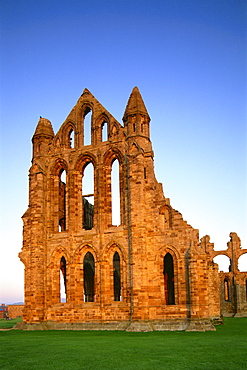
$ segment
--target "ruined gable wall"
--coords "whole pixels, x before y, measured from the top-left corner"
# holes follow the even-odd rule
[[[23,248],[20,256],[25,264],[25,303],[24,322],[93,323],[121,323],[143,321],[155,323],[168,320],[180,320],[178,327],[186,328],[190,319],[207,319],[212,315],[219,315],[217,296],[210,293],[215,275],[214,267],[209,266],[207,252],[199,245],[198,230],[194,229],[183,220],[182,215],[171,206],[169,199],[164,197],[162,186],[155,179],[152,146],[149,135],[149,117],[139,92],[135,87],[127,105],[124,116],[124,126],[120,125],[86,89],[55,136],[50,121],[41,118],[36,129],[33,139],[33,158],[30,172],[29,207],[24,216],[24,237]],[[83,211],[82,182],[84,170],[90,162],[94,167],[94,211],[93,228],[88,230],[83,229]],[[114,160],[119,161],[121,226],[112,226],[111,181],[111,167]],[[95,266],[94,287],[94,301],[85,302],[83,261],[88,252],[93,257]],[[114,283],[113,256],[116,251],[120,257],[121,283],[121,301],[114,301]],[[66,262],[66,303],[60,301],[60,266],[62,257]],[[92,109],[91,144],[85,146],[83,125],[85,114]],[[107,124],[108,141],[102,142],[102,124]],[[61,171],[66,172],[66,178],[61,201]],[[166,272],[164,260],[168,255],[172,264]],[[74,135],[74,145],[70,144],[72,131]],[[165,283],[166,273],[170,280],[169,284]],[[64,216],[64,224],[60,223],[61,215]],[[173,289],[174,297],[168,297]]]

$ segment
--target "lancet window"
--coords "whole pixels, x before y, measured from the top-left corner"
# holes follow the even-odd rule
[[[58,200],[59,208],[59,231],[65,231],[66,229],[66,171],[62,169],[60,172],[59,177],[59,202]]]
[[[174,279],[174,267],[173,258],[171,254],[169,253],[168,252],[164,258],[164,271],[163,269],[164,277],[164,282],[165,294],[166,304],[169,305],[174,305],[175,303],[175,298]]]
[[[91,109],[87,107],[84,114],[84,120],[83,124],[84,132],[84,145],[91,145],[91,131],[92,117],[92,113]]]
[[[89,252],[87,252],[84,258],[83,266],[84,278],[84,302],[94,302],[94,298],[95,292],[94,293],[95,287],[95,264],[93,255]]]
[[[61,138],[62,138],[62,142],[66,149],[74,148],[75,146],[75,134],[74,125],[72,122],[68,122],[64,125],[63,130],[63,132]],[[56,141],[56,146],[58,147],[60,144],[60,140],[58,137]]]
[[[60,261],[60,302],[66,302],[66,281],[66,260],[64,256],[63,256]]]
[[[113,275],[114,283],[114,301],[120,301],[121,299],[121,281],[120,262],[120,257],[118,252],[115,252],[113,258],[113,265],[114,277]]]
[[[112,163],[111,172],[111,195],[112,221],[112,225],[120,225],[121,221],[120,212],[120,185],[119,166],[119,162],[116,158]]]
[[[93,228],[94,218],[94,167],[92,163],[90,163],[92,162],[88,163],[84,170],[83,174],[82,183],[82,194],[83,216],[83,222],[82,222],[84,230],[89,230]]]
[[[74,148],[74,131],[72,128],[69,133],[69,144],[70,148]]]
[[[104,142],[108,140],[108,126],[106,121],[103,121],[101,125],[101,141]]]

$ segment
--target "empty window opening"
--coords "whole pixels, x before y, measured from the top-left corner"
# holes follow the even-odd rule
[[[83,227],[85,230],[89,230],[93,228],[94,210],[94,168],[92,163],[89,163],[85,168],[84,170],[82,184],[83,216]]]
[[[84,145],[91,145],[91,131],[92,111],[88,108],[85,113],[84,120]]]
[[[74,131],[75,130],[71,129],[69,135],[69,142],[70,148],[74,148]]]
[[[107,122],[103,122],[101,126],[102,134],[102,142],[108,141],[108,131]]]
[[[94,259],[93,255],[89,252],[88,251],[84,258],[83,268],[84,274],[84,302],[94,302],[94,286],[95,266]]]
[[[121,221],[120,212],[120,184],[119,167],[119,163],[117,159],[112,163],[111,174],[111,191],[112,211],[112,225],[116,225],[116,226],[120,225]]]
[[[240,272],[247,272],[247,253],[245,253],[241,255],[238,260],[238,268]]]
[[[113,261],[114,279],[114,301],[121,301],[121,285],[120,266],[120,257],[118,253],[119,252],[115,252],[113,257]]]
[[[218,270],[221,271],[225,272],[229,272],[231,268],[231,262],[229,257],[225,255],[219,255],[215,257],[214,256],[213,262],[217,263],[219,267]]]
[[[166,304],[169,305],[173,305],[175,304],[175,300],[174,281],[174,268],[173,259],[170,253],[169,254],[168,252],[164,258],[164,280],[165,294]]]
[[[66,229],[66,172],[67,171],[63,170],[60,172],[59,179],[59,232],[65,231]]]
[[[141,126],[141,132],[143,133],[144,130],[143,129],[144,125],[142,123]]]
[[[225,301],[230,301],[230,296],[229,285],[229,281],[228,279],[224,279],[224,297]]]
[[[136,130],[136,126],[134,122],[133,127],[133,132],[137,131]]]
[[[66,261],[64,257],[62,257],[60,261],[60,302],[66,302]]]
[[[146,167],[144,167],[144,179],[148,178],[147,177],[146,174],[147,176],[146,171]]]

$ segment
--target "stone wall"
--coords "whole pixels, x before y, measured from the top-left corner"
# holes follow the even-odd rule
[[[14,318],[23,316],[23,313],[24,305],[8,305],[8,318],[9,316],[12,320]]]
[[[152,144],[150,138],[150,118],[138,88],[133,88],[124,113],[122,126],[86,88],[56,135],[49,120],[40,118],[33,137],[33,156],[29,176],[29,207],[24,215],[23,248],[19,255],[25,266],[25,306],[23,316],[24,324],[52,323],[56,325],[86,325],[122,327],[128,323],[129,330],[145,328],[179,327],[192,330],[210,328],[210,319],[220,317],[219,277],[217,271],[217,265],[212,262],[213,247],[208,238],[199,241],[199,232],[187,223],[179,212],[172,207],[169,199],[164,196],[162,185],[155,179]],[[114,160],[119,163],[120,225],[115,225],[112,218],[113,208],[111,172]],[[93,187],[90,194],[86,194],[84,179],[88,164],[93,166]],[[91,143],[84,146],[84,127],[85,117],[91,110]],[[86,197],[94,200],[90,212],[92,218],[85,228]],[[62,302],[60,289],[63,284],[66,288],[66,302]],[[107,141],[102,140],[103,125],[107,125]],[[113,262],[117,256],[118,268]]]

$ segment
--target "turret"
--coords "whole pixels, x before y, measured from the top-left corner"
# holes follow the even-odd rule
[[[48,119],[40,117],[39,121],[32,139],[33,147],[33,157],[38,156],[47,152],[48,146],[52,141],[54,137],[54,132],[51,123]]]
[[[123,119],[124,125],[127,129],[127,137],[140,136],[150,139],[150,133],[149,128],[150,118],[146,108],[139,90],[137,87],[134,87],[128,101],[124,114]]]

